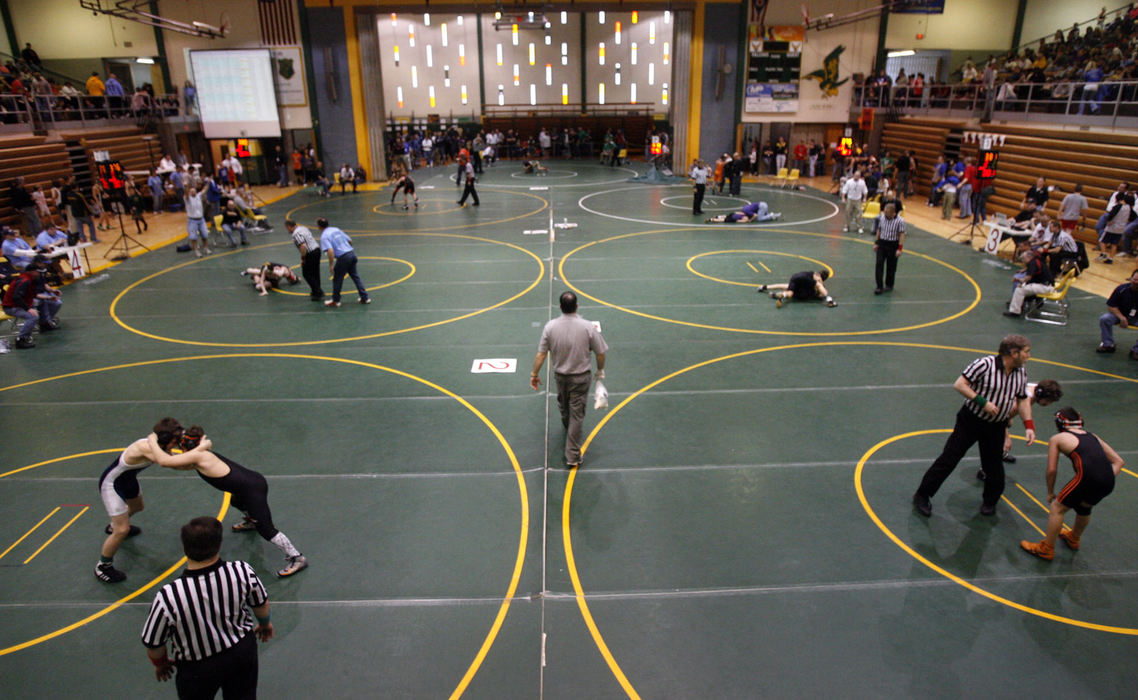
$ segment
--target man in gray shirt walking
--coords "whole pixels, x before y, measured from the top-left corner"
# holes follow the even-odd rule
[[[591,377],[591,353],[596,353],[597,379],[604,379],[605,355],[608,347],[600,332],[594,325],[577,314],[577,297],[573,292],[567,291],[560,296],[561,317],[550,320],[544,327],[532,369],[530,385],[537,392],[541,385],[539,374],[548,353],[554,354],[551,363],[557,385],[557,398],[563,425],[567,430],[565,449],[566,464],[571,468],[580,466],[581,460],[580,450],[582,429]]]

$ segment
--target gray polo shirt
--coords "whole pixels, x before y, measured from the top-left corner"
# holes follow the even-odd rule
[[[1061,203],[1059,218],[1062,220],[1076,220],[1080,218],[1089,205],[1085,197],[1081,194],[1073,192],[1066,195]]]
[[[551,366],[557,374],[580,374],[590,371],[592,365],[590,352],[601,354],[607,353],[608,347],[600,332],[592,324],[575,313],[570,313],[551,320],[544,327],[537,351],[551,354]]]

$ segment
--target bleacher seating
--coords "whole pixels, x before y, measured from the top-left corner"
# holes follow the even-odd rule
[[[988,200],[987,214],[1002,213],[1012,217],[1019,212],[1025,191],[1042,175],[1048,184],[1055,187],[1045,210],[1051,217],[1057,217],[1059,204],[1076,183],[1080,183],[1090,206],[1086,213],[1088,227],[1075,236],[1086,243],[1096,240],[1093,224],[1104,211],[1107,201],[1120,182],[1130,182],[1133,189],[1138,180],[1138,134],[1039,127],[1023,124],[986,124],[982,126],[942,120],[905,119],[884,125],[882,145],[896,151],[908,142],[917,153],[921,168],[915,186],[919,193],[928,196],[932,166],[938,155],[946,150],[951,140],[950,134],[957,136],[966,130],[1006,135],[1006,141],[996,149],[1000,155],[997,176],[993,184],[997,192]],[[969,142],[960,146],[961,154],[975,156],[979,147]],[[933,130],[941,133],[939,142],[933,138]]]
[[[118,128],[61,133],[63,141],[78,141],[87,152],[92,172],[96,171],[92,154],[97,151],[107,150],[112,160],[120,161],[124,171],[148,171],[153,167],[152,158],[155,163],[162,155],[160,145],[156,142],[148,148],[148,143],[143,138],[143,131],[135,126]]]
[[[25,185],[31,192],[37,184],[43,186],[45,194],[49,193],[53,179],[63,180],[72,175],[72,169],[63,143],[58,141],[48,142],[44,136],[24,136],[0,139],[0,171],[3,175],[0,181],[0,224],[20,228],[23,219],[12,206],[9,187],[17,176],[25,176]],[[55,209],[48,195],[48,206],[60,224],[64,218]]]
[[[504,133],[512,128],[522,138],[536,136],[542,128],[546,129],[555,142],[564,128],[568,128],[575,136],[582,127],[587,129],[593,141],[595,154],[599,157],[605,131],[622,129],[625,135],[628,153],[643,153],[646,137],[653,128],[652,118],[641,114],[622,116],[605,116],[597,115],[579,116],[559,114],[555,116],[531,116],[518,114],[499,116],[485,116],[483,122],[483,131],[499,129]]]

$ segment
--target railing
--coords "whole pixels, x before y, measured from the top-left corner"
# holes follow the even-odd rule
[[[640,115],[650,119],[653,115],[654,103],[582,103],[564,105],[559,103],[548,103],[533,105],[526,103],[500,105],[494,104],[483,104],[482,111],[484,118],[528,116],[541,117],[574,116],[635,116]]]
[[[174,94],[151,97],[146,95],[116,97],[79,95],[75,96],[55,95],[45,95],[0,94],[0,125],[19,128],[22,124],[26,128],[47,128],[55,124],[118,121],[139,122],[143,120],[181,115],[185,113],[180,97]]]
[[[910,86],[854,86],[853,107],[895,108],[905,111],[932,112],[936,110],[1002,113],[1041,113],[1053,116],[1128,118],[1138,118],[1138,81],[1108,81],[1089,83],[1080,79],[1076,81],[1056,81],[1044,83],[1021,82],[989,89],[977,83],[939,84],[917,88]]]

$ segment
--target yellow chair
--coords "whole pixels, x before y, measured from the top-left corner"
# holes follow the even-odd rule
[[[617,155],[617,164],[621,165],[627,162],[628,154],[627,148],[621,148]]]
[[[787,168],[781,168],[775,178],[772,184],[780,187],[784,186],[789,176],[789,172]]]
[[[863,207],[861,218],[873,221],[881,214],[881,206],[880,201],[874,200],[866,202]]]
[[[799,169],[791,169],[785,183],[785,188],[791,188],[798,182],[800,175]]]
[[[1065,298],[1078,272],[1078,265],[1070,265],[1055,284],[1052,292],[1035,295],[1034,300],[1028,301],[1028,308],[1024,316],[1027,320],[1041,323],[1066,326],[1068,320],[1069,304]]]

